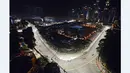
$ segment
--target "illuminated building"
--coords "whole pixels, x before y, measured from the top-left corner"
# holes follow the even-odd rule
[[[73,9],[68,12],[68,16],[74,18],[78,18],[79,16],[79,10],[77,9]]]
[[[104,10],[103,11],[103,15],[101,19],[102,20],[104,24],[108,24],[109,23],[110,11],[110,2],[111,1],[107,0],[105,4]]]
[[[89,18],[90,14],[89,16],[90,11],[90,7],[85,6],[85,7],[82,8],[83,13],[84,15],[84,19],[89,20]]]
[[[113,8],[109,10],[109,16],[108,21],[109,23],[113,23],[115,19],[116,15],[116,10],[117,9]]]
[[[97,0],[95,1],[97,2],[92,5],[94,5],[93,16],[94,17],[92,17],[94,22],[97,22],[99,19],[99,12],[100,14],[99,9],[100,11],[99,2],[101,1]]]

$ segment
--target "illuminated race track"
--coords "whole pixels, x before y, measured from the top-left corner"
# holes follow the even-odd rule
[[[62,53],[56,52],[55,50],[51,49],[51,47],[47,44],[46,43],[45,39],[42,38],[37,29],[34,25],[30,24],[29,24],[33,29],[35,40],[36,38],[36,44],[37,44],[35,48],[44,56],[47,56],[49,60],[52,60],[58,63],[58,65],[59,65],[66,71],[68,72],[66,73],[100,73],[96,65],[96,59],[98,55],[97,51],[96,50],[96,49],[98,46],[99,41],[106,35],[106,32],[105,31],[110,28],[108,26],[104,26],[104,28],[100,34],[99,32],[99,34],[95,39],[86,50],[83,50],[80,52],[72,54]]]

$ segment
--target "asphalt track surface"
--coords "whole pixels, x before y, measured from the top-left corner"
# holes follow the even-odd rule
[[[58,63],[58,65],[62,68],[68,73],[100,73],[100,72],[96,64],[96,59],[98,55],[98,53],[96,49],[98,46],[99,41],[106,35],[106,32],[105,31],[111,27],[107,26],[104,26],[103,30],[101,31],[103,32],[98,33],[97,37],[95,39],[90,45],[89,47],[84,50],[81,51],[77,53],[71,54],[64,53],[60,53],[52,49],[52,47],[51,47],[47,44],[45,39],[42,38],[37,29],[33,24],[29,23],[29,27],[30,26],[33,28],[34,36],[36,40],[36,44],[37,44],[35,48],[44,56],[47,56],[50,61],[52,61],[52,60]],[[61,73],[64,73],[62,70]]]

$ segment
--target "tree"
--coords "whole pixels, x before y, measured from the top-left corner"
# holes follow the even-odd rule
[[[19,35],[16,29],[12,29],[10,32],[10,55],[11,57],[16,54],[20,52],[19,47],[20,49],[19,40]]]
[[[101,30],[103,26],[103,24],[99,23],[101,24],[97,24],[97,26],[96,24],[97,30],[101,31]]]
[[[36,41],[34,37],[34,34],[32,30],[32,27],[28,27],[28,28],[23,30],[23,35],[25,43],[29,46],[27,47],[33,49],[35,45],[35,41]]]
[[[106,63],[107,68],[111,71],[116,73],[120,73],[120,31],[116,30],[108,30],[107,32],[107,36],[106,34],[105,39],[102,39],[99,44],[99,47],[96,49],[99,51],[99,55],[101,58],[102,62]]]
[[[25,21],[27,20],[21,20],[21,24],[24,26],[27,26],[28,24],[29,23]]]
[[[10,63],[10,73],[26,73],[31,69],[32,65],[31,57],[27,56],[20,56],[22,57],[17,57],[13,59]]]
[[[49,63],[45,66],[44,71],[44,73],[60,73],[60,69],[57,64],[58,63]]]
[[[49,61],[47,57],[43,57],[43,56],[39,58],[38,57],[37,61],[36,61],[39,66],[45,66],[48,62],[49,64]]]
[[[117,25],[119,24],[117,19],[116,21],[115,19],[114,24]]]

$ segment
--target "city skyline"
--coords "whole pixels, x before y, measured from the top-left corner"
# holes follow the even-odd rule
[[[72,10],[70,9],[81,7],[85,5],[92,5],[97,1],[95,0],[90,1],[88,0],[89,1],[83,0],[78,0],[80,1],[76,0],[77,1],[71,0],[72,1],[67,0],[63,1],[65,0],[61,1],[57,0],[53,1],[54,0],[50,1],[52,0],[46,1],[40,1],[42,0],[38,1],[34,1],[36,0],[30,1],[31,0],[24,1],[26,0],[19,1],[15,0],[11,0],[10,3],[11,12],[14,13],[20,13],[24,12],[24,8],[25,6],[34,7],[40,7],[42,8],[45,15],[60,16],[66,16],[69,10]],[[115,7],[119,10],[117,11],[120,11],[120,0],[110,0],[110,6]],[[103,0],[99,0],[99,6],[102,8],[104,8],[106,0],[105,1]]]

